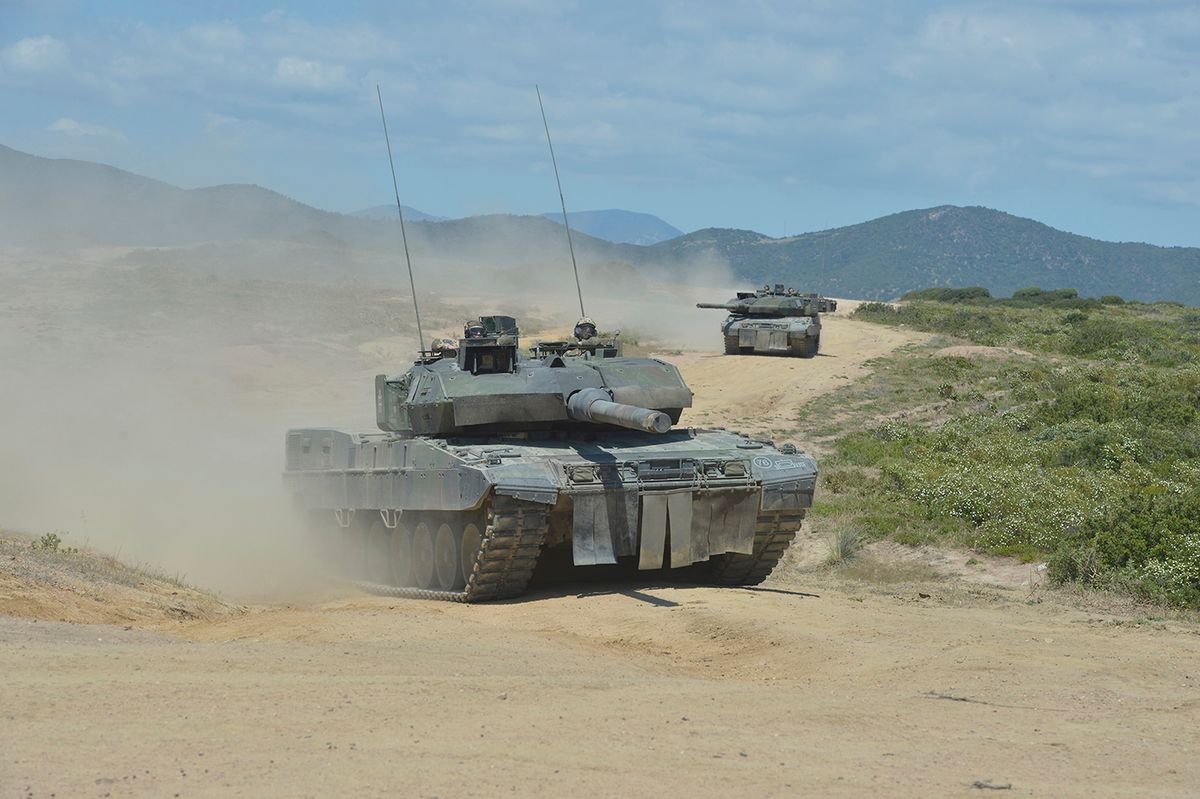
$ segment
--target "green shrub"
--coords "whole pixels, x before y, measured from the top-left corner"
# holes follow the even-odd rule
[[[829,551],[826,560],[827,565],[836,565],[844,563],[856,557],[863,543],[858,533],[851,528],[839,528],[828,537]]]
[[[1066,544],[1057,549],[1047,560],[1047,575],[1052,581],[1060,583],[1077,582],[1087,584],[1097,583],[1103,572],[1103,568],[1098,554],[1094,547]]]
[[[35,549],[46,551],[58,551],[62,542],[61,536],[54,532],[47,532],[34,542],[33,547]]]
[[[906,301],[917,300],[927,300],[951,303],[966,302],[992,299],[992,295],[988,289],[981,287],[969,287],[965,288],[931,288],[909,292],[903,295],[901,299]]]
[[[1014,358],[1002,361],[915,357],[905,353],[880,361],[857,408],[905,414],[906,423],[894,422],[845,434],[835,442],[834,464],[862,475],[861,481],[842,480],[839,507],[864,537],[886,537],[909,544],[949,541],[1027,560],[1047,556],[1051,580],[1080,582],[1121,589],[1163,602],[1200,608],[1200,311],[1170,303],[1141,304],[1083,299],[1071,289],[1047,291],[1031,286],[1007,300],[931,301],[935,292],[918,292],[903,306],[863,305],[854,316],[883,324],[902,324],[979,343],[1053,353],[1054,359]],[[937,399],[963,398],[958,404]]]

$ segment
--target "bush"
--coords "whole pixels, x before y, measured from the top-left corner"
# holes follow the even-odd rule
[[[35,549],[46,551],[58,551],[62,542],[61,536],[54,532],[47,532],[34,542],[32,546]]]
[[[837,504],[864,535],[914,543],[946,539],[1025,559],[1048,557],[1051,579],[1113,587],[1173,604],[1200,608],[1200,310],[1167,303],[1146,304],[1082,299],[1071,289],[1048,291],[1030,286],[1007,300],[933,301],[944,289],[905,295],[914,300],[900,307],[879,303],[860,306],[854,317],[957,336],[979,343],[1055,353],[1055,359],[1019,358],[1003,361],[896,356],[881,363],[859,405],[875,414],[886,397],[888,414],[907,409],[906,421],[848,433],[836,441],[833,463],[862,475],[862,481],[840,480]]]
[[[1077,582],[1087,584],[1093,584],[1098,581],[1103,571],[1098,554],[1094,548],[1075,545],[1063,545],[1051,555],[1047,562],[1047,573],[1050,580],[1059,583]]]
[[[856,557],[862,545],[862,540],[855,530],[848,528],[842,528],[832,533],[828,538],[829,550],[826,560],[827,565],[836,565],[844,563]]]
[[[1155,487],[1133,489],[1117,499],[1104,514],[1086,520],[1079,533],[1079,539],[1095,548],[1102,563],[1110,568],[1143,567],[1151,561],[1170,562],[1200,554],[1193,544],[1200,541],[1200,491],[1193,490],[1181,495]]]
[[[992,299],[992,295],[988,289],[981,287],[969,287],[965,288],[932,288],[908,292],[902,296],[902,300],[910,301],[915,300],[926,300],[950,303],[957,303]]]

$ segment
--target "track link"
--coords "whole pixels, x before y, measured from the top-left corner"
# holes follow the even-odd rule
[[[710,580],[722,585],[756,585],[762,582],[774,569],[797,534],[804,516],[804,509],[760,513],[757,518],[752,555],[732,553],[721,556],[710,561]]]
[[[390,585],[355,580],[352,584],[367,592],[384,596],[457,602],[478,602],[516,597],[524,592],[533,573],[548,527],[547,511],[544,505],[493,495],[490,502],[488,523],[466,587],[459,592]]]

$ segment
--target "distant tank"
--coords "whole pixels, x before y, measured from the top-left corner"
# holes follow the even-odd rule
[[[774,284],[753,292],[738,292],[736,297],[725,303],[698,303],[697,308],[726,310],[729,314],[721,326],[726,354],[772,354],[805,357],[813,357],[819,352],[821,328],[820,314],[836,311],[837,301],[814,293],[802,294],[781,284]]]
[[[337,559],[347,575],[371,591],[392,595],[469,602],[513,597],[523,593],[536,572],[546,575],[554,564],[618,577],[670,570],[692,580],[732,585],[755,585],[769,574],[790,544],[812,499],[817,471],[813,458],[791,447],[726,431],[673,428],[693,396],[675,366],[653,358],[623,358],[617,341],[600,339],[591,320],[581,320],[572,340],[540,343],[527,354],[520,352],[517,320],[508,316],[486,316],[469,325],[463,338],[424,352],[403,375],[375,377],[377,433],[350,433],[320,428],[287,431],[284,482],[330,556]]]

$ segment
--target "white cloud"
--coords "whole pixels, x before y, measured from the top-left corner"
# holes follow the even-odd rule
[[[195,25],[188,29],[187,34],[190,39],[206,48],[214,50],[242,50],[247,42],[247,37],[236,25],[226,20],[220,22]]]
[[[299,10],[181,24],[137,22],[77,31],[47,27],[54,35],[21,40],[0,51],[0,85],[35,88],[41,97],[63,98],[62,110],[141,131],[148,124],[204,134],[206,142],[254,149],[265,141],[292,141],[296,130],[350,162],[378,123],[373,86],[380,83],[394,126],[437,167],[542,170],[546,156],[533,84],[540,81],[551,126],[573,179],[598,185],[687,186],[693,194],[713,185],[782,185],[789,174],[852,199],[860,189],[910,196],[977,199],[1046,192],[1184,204],[1200,180],[1200,71],[1193,53],[1200,22],[1194,2],[1131,3],[1034,0],[928,0],[899,7],[856,0],[709,5],[672,0],[650,9],[631,0],[600,4],[563,3],[563,13],[536,12],[537,0],[497,0],[489,5],[377,7],[368,20],[352,8],[316,22]],[[78,123],[62,136],[100,136]],[[79,106],[81,96],[107,107]]]
[[[116,130],[103,126],[80,122],[68,117],[64,117],[56,120],[48,126],[47,130],[76,138],[111,138],[122,141],[126,140],[125,136]]]
[[[0,57],[7,66],[18,70],[35,72],[52,70],[67,62],[68,48],[64,42],[49,35],[22,39],[0,52]]]
[[[325,91],[343,85],[347,79],[347,70],[343,65],[329,64],[314,60],[309,60],[295,56],[285,56],[278,60],[275,72],[276,80],[283,85],[317,91]]]

